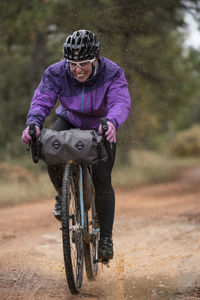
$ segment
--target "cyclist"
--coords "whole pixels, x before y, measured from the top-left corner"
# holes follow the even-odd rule
[[[51,129],[58,131],[65,130],[72,128],[91,129],[95,129],[102,133],[102,129],[100,123],[102,117],[106,117],[108,126],[106,137],[109,142],[113,143],[113,160],[108,160],[97,165],[93,166],[93,181],[96,195],[95,201],[100,227],[99,258],[108,260],[113,258],[113,248],[112,233],[114,217],[115,197],[114,191],[111,182],[111,172],[114,164],[116,149],[116,132],[126,119],[130,111],[130,97],[127,82],[125,78],[124,72],[118,65],[104,57],[99,56],[100,48],[100,44],[96,35],[88,30],[78,30],[68,36],[67,37],[63,47],[63,53],[64,59],[56,63],[49,66],[44,73],[40,83],[34,94],[27,117],[27,126],[22,135],[22,139],[24,143],[28,143],[32,140],[28,133],[29,125],[32,122],[36,124],[36,136],[39,137],[41,128],[45,118],[49,115],[51,110],[56,104],[58,97],[61,103],[56,110],[57,118]],[[47,167],[50,178],[57,192],[54,215],[59,221],[61,218],[61,189],[64,166],[60,165]]]

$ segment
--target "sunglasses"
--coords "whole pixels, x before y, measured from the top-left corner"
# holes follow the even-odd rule
[[[94,58],[92,59],[79,62],[76,62],[69,60],[66,61],[70,64],[70,68],[74,70],[78,67],[82,69],[85,69],[86,68],[94,62],[96,58]]]

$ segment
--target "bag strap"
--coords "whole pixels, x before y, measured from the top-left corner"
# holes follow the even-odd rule
[[[102,157],[102,147],[101,143],[102,137],[98,135],[96,136],[97,146],[97,153],[98,159],[101,159]]]

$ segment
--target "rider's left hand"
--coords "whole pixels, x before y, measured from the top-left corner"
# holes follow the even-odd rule
[[[105,134],[105,135],[107,139],[110,143],[116,143],[116,129],[113,123],[109,121],[107,121],[108,129]],[[101,123],[98,129],[99,133],[102,134],[102,126]]]

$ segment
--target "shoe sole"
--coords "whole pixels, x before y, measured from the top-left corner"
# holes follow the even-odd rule
[[[99,257],[98,262],[101,262],[103,264],[108,264],[111,259],[113,259],[113,256],[109,258],[108,257],[100,258]]]
[[[108,261],[112,259],[113,259],[114,254],[110,255],[109,255],[105,253],[101,253],[97,256],[99,257],[99,261],[104,262]]]

